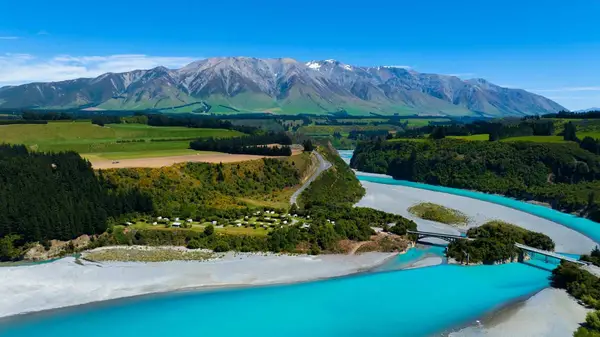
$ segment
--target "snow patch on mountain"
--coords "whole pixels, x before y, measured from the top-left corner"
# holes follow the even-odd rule
[[[306,63],[306,66],[312,69],[317,69],[317,70],[321,68],[321,64],[317,62],[313,61]]]

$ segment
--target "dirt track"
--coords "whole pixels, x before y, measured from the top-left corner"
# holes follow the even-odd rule
[[[94,159],[90,160],[94,169],[127,168],[141,167],[156,168],[167,166],[170,166],[177,163],[188,162],[224,163],[238,162],[265,158],[269,156],[235,154],[217,153],[215,154],[203,154],[175,156],[148,158],[112,160],[106,159]],[[293,151],[293,155],[298,154],[300,151]]]

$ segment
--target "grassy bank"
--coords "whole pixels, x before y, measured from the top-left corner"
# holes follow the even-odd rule
[[[216,257],[216,254],[209,251],[181,249],[157,247],[108,247],[105,249],[99,249],[87,252],[82,256],[86,259],[94,261],[111,261],[134,262],[154,262],[173,261],[177,260],[184,261],[205,261]]]
[[[464,226],[468,223],[469,219],[465,214],[457,210],[449,208],[439,205],[431,203],[419,203],[409,208],[408,211],[412,214],[420,218],[427,220],[439,222],[452,225]]]

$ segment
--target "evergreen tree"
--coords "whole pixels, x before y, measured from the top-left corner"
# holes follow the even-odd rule
[[[569,122],[565,124],[564,129],[563,136],[565,141],[579,141],[576,134],[576,127],[570,120]]]
[[[314,148],[312,141],[309,139],[303,142],[304,151],[307,152],[311,152],[315,149]]]

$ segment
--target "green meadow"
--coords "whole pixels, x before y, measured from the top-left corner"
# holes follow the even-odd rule
[[[239,131],[220,129],[201,129],[181,127],[156,127],[140,124],[109,124],[103,127],[86,122],[72,122],[51,122],[47,124],[25,125],[13,125],[1,126],[0,143],[25,144],[32,150],[39,151],[75,151],[79,153],[107,153],[130,152],[135,156],[141,152],[162,151],[170,151],[172,155],[185,154],[189,146],[189,140],[194,138],[215,137],[220,137],[224,138],[242,135]],[[167,141],[151,141],[153,140],[169,140]]]

